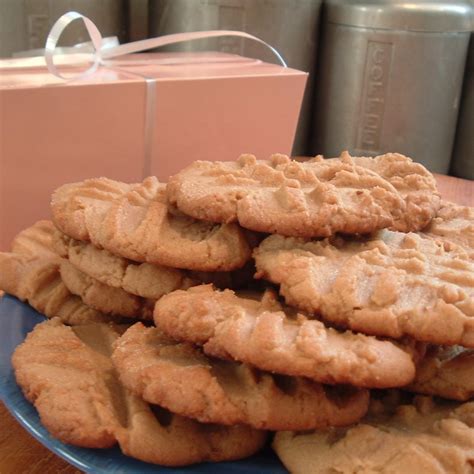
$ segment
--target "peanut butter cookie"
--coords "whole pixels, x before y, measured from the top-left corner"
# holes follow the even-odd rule
[[[297,474],[308,472],[322,474],[342,473],[347,474],[368,473],[393,474],[416,473],[463,474],[472,474],[474,462],[474,402],[462,404],[434,404],[428,397],[419,397],[411,404],[398,406],[394,414],[382,412],[370,415],[360,423],[352,427],[331,429],[312,432],[278,432],[274,440],[273,448],[290,472]]]
[[[302,430],[345,425],[358,421],[368,409],[369,391],[353,389],[347,387],[333,388],[321,385],[304,378],[281,376],[260,371],[245,364],[206,357],[201,350],[189,343],[177,342],[165,335],[158,328],[146,328],[138,322],[124,333],[116,343],[112,359],[122,382],[129,390],[147,401],[164,407],[175,413],[197,419],[202,422],[231,425],[244,423],[258,429],[279,430],[283,429]]]
[[[38,221],[30,227],[23,230],[13,239],[11,246],[11,251],[12,253],[24,255],[25,257],[29,256],[35,258],[39,256],[47,256],[52,258],[56,256],[52,247],[52,240],[55,228],[51,221],[45,220]]]
[[[230,358],[253,365],[263,370],[281,374],[306,377],[322,383],[338,384],[350,384],[360,387],[391,387],[405,385],[412,381],[415,371],[412,359],[408,353],[388,341],[380,341],[373,337],[347,332],[342,333],[326,327],[319,321],[309,319],[301,314],[294,314],[289,307],[284,311],[275,299],[267,293],[261,300],[248,297],[239,297],[232,290],[216,291],[209,285],[192,287],[186,291],[178,290],[158,300],[154,313],[155,324],[167,334],[175,339],[188,341],[201,345],[206,354],[222,358]]]
[[[257,160],[253,155],[242,155],[236,162],[217,162],[197,161],[170,179],[167,189],[169,201],[189,216],[214,222],[239,222],[241,226],[256,231],[301,237],[314,237],[329,236],[337,232],[350,233],[366,233],[401,223],[410,230],[418,230],[427,224],[439,199],[434,186],[434,178],[420,165],[414,165],[410,159],[399,155],[382,155],[370,166],[363,160],[359,164],[346,152],[339,158],[327,160],[321,158],[304,162],[296,162],[283,155],[274,155],[268,160]],[[385,173],[388,179],[373,171],[371,167]],[[406,220],[406,213],[410,212],[410,220]]]
[[[236,224],[222,225],[196,220],[183,215],[167,205],[165,185],[158,182],[153,176],[138,184],[129,185],[104,178],[93,179],[62,186],[53,194],[51,206],[55,223],[60,230],[74,239],[90,241],[97,247],[106,249],[112,253],[139,262],[146,262],[170,267],[204,271],[232,270],[243,266],[250,257],[251,249],[243,232]]]
[[[405,211],[395,221],[390,229],[406,232],[419,230],[424,228],[436,214],[440,206],[440,197],[437,191],[436,181],[433,175],[422,165],[413,161],[405,156],[397,153],[389,153],[374,157],[352,157],[355,164],[374,171],[392,184],[405,201]]]
[[[59,272],[61,260],[52,250],[51,243],[51,237],[54,230],[53,223],[46,221],[41,221],[17,235],[12,244],[12,252],[0,252],[0,289],[28,303],[39,312],[50,318],[57,316],[65,323],[74,325],[91,322],[108,321],[110,317],[85,305],[80,298],[71,294],[62,281]]]
[[[256,276],[278,284],[287,304],[321,317],[334,324],[367,334],[397,338],[407,335],[421,341],[444,345],[461,345],[474,348],[474,262],[464,254],[447,250],[442,244],[414,233],[405,233],[383,230],[368,238],[354,239],[335,238],[309,242],[300,239],[271,236],[262,242],[254,253],[258,272]]]
[[[53,235],[53,246],[56,253],[60,256],[69,260],[77,269],[104,284],[111,287],[120,288],[133,295],[155,300],[176,289],[185,289],[191,286],[203,283],[211,283],[220,288],[228,288],[237,289],[250,284],[258,285],[258,281],[252,280],[255,269],[253,262],[248,262],[243,268],[229,272],[209,272],[187,271],[154,264],[136,262],[111,253],[107,250],[98,248],[89,242],[76,240],[56,229]]]
[[[55,319],[36,326],[26,339],[14,352],[12,360],[16,378],[26,397],[35,405],[45,426],[52,435],[63,442],[84,447],[103,448],[113,446],[117,441],[124,454],[149,462],[170,466],[177,466],[206,461],[218,461],[236,459],[248,456],[260,449],[265,440],[265,432],[242,426],[225,427],[214,425],[204,425],[173,414],[157,406],[151,406],[132,394],[121,385],[110,359],[113,343],[119,337],[120,329],[104,324],[87,325],[71,328],[63,325]]]
[[[54,250],[62,257],[66,258],[80,271],[108,286],[122,289],[131,294],[155,300],[176,289],[187,288],[197,282],[188,276],[184,271],[168,267],[146,263],[135,262],[113,254],[107,250],[98,248],[89,242],[76,240],[69,237],[56,229],[53,235],[53,242]]]
[[[140,319],[152,319],[154,305],[156,300],[143,298],[129,293],[120,288],[115,288],[104,284],[80,271],[65,258],[60,265],[60,272],[63,282],[71,293],[80,297],[84,303],[88,306],[104,313],[120,317],[124,317]]]
[[[443,201],[437,215],[425,229],[419,234],[442,242],[450,246],[458,246],[465,250],[471,259],[474,259],[474,207],[461,206],[447,201]]]

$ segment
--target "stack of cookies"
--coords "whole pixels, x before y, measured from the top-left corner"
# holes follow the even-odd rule
[[[441,201],[432,175],[424,167],[397,153],[371,158],[343,155],[338,158],[295,162],[280,154],[263,161],[245,154],[235,162],[195,162],[163,184],[151,177],[138,184],[126,184],[102,178],[62,186],[52,195],[52,221],[41,221],[16,236],[10,253],[0,254],[0,287],[30,304],[52,320],[38,325],[12,356],[16,377],[26,396],[35,404],[47,429],[62,441],[85,447],[108,447],[118,442],[124,453],[149,462],[173,466],[246,457],[260,450],[271,431],[275,451],[291,472],[453,472],[473,472],[474,457],[474,371],[474,210]]]

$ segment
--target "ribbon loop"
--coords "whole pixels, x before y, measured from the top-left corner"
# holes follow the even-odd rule
[[[70,11],[61,16],[55,23],[48,34],[45,47],[45,60],[49,71],[56,76],[64,79],[68,79],[68,77],[62,75],[57,68],[54,62],[54,56],[58,41],[64,30],[69,24],[76,20],[81,19],[84,23],[91,40],[94,49],[92,65],[85,71],[77,76],[75,77],[83,77],[92,73],[96,70],[101,63],[102,59],[102,36],[98,28],[90,19],[79,13],[74,11]]]
[[[79,78],[87,76],[93,73],[105,60],[128,54],[140,52],[166,45],[174,44],[182,42],[215,37],[230,36],[245,38],[260,43],[272,51],[282,66],[287,67],[286,63],[278,51],[269,44],[259,38],[244,32],[229,30],[219,30],[179,33],[137,41],[121,45],[117,45],[105,44],[98,28],[90,19],[79,13],[74,11],[70,11],[60,17],[52,27],[47,38],[45,49],[45,60],[49,71],[56,76],[66,80],[72,77],[66,77],[61,74],[54,63],[54,58],[59,38],[66,27],[72,22],[79,19],[83,20],[91,40],[94,49],[93,58],[93,62],[88,69],[74,78]]]

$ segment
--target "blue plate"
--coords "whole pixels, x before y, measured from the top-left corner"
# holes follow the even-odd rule
[[[26,334],[32,330],[35,325],[43,321],[45,317],[30,307],[13,297],[7,295],[0,299],[0,397],[12,415],[37,439],[46,447],[79,469],[88,473],[100,474],[163,473],[199,473],[214,474],[221,473],[282,474],[287,472],[276,456],[269,448],[255,456],[237,462],[205,463],[183,468],[172,469],[146,463],[124,456],[118,448],[106,449],[101,450],[78,448],[66,445],[51,437],[41,423],[37,411],[24,397],[14,378],[11,363],[11,355],[17,345],[25,339]]]

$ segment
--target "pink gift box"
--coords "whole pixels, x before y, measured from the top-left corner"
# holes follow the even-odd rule
[[[163,181],[194,160],[234,160],[242,153],[251,153],[264,158],[275,152],[290,154],[307,76],[304,72],[234,55],[219,53],[151,53],[125,56],[83,78],[65,81],[50,74],[44,66],[29,67],[26,60],[0,60],[0,249],[6,250],[16,233],[41,218],[50,218],[49,204],[52,191],[62,184],[99,176],[135,183],[151,173]],[[77,66],[64,66],[62,70],[77,73]]]

